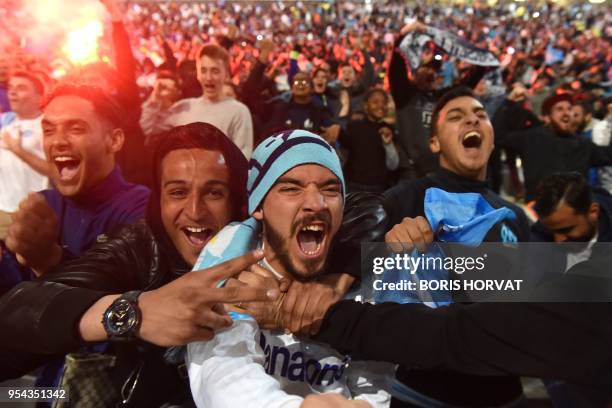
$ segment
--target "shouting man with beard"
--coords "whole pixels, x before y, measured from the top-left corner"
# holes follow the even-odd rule
[[[508,148],[517,153],[522,161],[525,180],[525,197],[527,202],[535,198],[537,183],[545,177],[556,173],[577,171],[586,177],[590,167],[598,167],[612,164],[612,146],[598,146],[588,139],[579,137],[574,133],[575,129],[572,120],[572,97],[568,94],[556,94],[545,100],[542,107],[545,122],[545,126],[533,128],[519,133],[511,133],[506,138],[504,133],[499,133],[498,143],[501,147]]]
[[[205,265],[211,266],[228,258],[259,247],[263,249],[264,257],[252,270],[266,276],[268,270],[278,279],[286,278],[299,281],[313,281],[325,273],[328,256],[332,242],[342,222],[345,186],[340,162],[333,148],[320,137],[303,130],[282,132],[264,140],[254,152],[250,165],[248,183],[250,219],[242,223],[228,226],[206,246],[194,268],[200,269]],[[187,364],[193,396],[198,407],[269,407],[274,406],[293,407],[324,406],[345,407],[389,406],[390,396],[377,381],[384,381],[384,374],[392,372],[389,364],[368,362],[367,371],[363,361],[354,361],[324,345],[300,339],[291,333],[261,329],[251,317],[243,313],[233,313],[234,324],[226,330],[219,331],[213,341],[193,343],[188,346]]]

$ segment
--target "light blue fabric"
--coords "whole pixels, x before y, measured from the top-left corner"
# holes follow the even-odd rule
[[[492,227],[503,220],[516,218],[515,213],[509,209],[504,207],[495,210],[479,193],[450,193],[437,188],[428,188],[426,192],[424,202],[425,215],[434,232],[437,242],[451,242],[463,244],[469,246],[478,246]],[[430,307],[438,307],[452,303],[452,296],[450,292],[442,290],[434,291],[387,291],[375,291],[373,298],[375,302],[416,303],[423,303]],[[443,269],[425,269],[419,268],[412,275],[410,270],[398,269],[390,269],[385,271],[382,276],[383,282],[393,282],[412,281],[418,286],[418,280],[439,281],[448,280],[450,271]],[[425,258],[444,258],[444,254],[441,248],[434,243],[428,249]],[[411,257],[420,257],[416,249],[411,252]]]
[[[321,137],[305,130],[289,130],[267,138],[257,146],[250,161],[247,189],[249,196],[249,214],[255,212],[269,190],[284,173],[299,165],[308,164],[318,164],[327,168],[335,174],[341,182],[343,194],[347,193],[340,161],[334,149]]]
[[[195,264],[193,270],[198,270],[205,269],[243,255],[252,250],[257,249],[261,230],[260,223],[253,218],[249,218],[243,222],[234,222],[225,227],[208,242],[201,252]],[[225,283],[223,281],[216,286],[221,286]]]
[[[439,242],[455,242],[470,246],[478,246],[483,240],[490,229],[496,224],[506,219],[516,219],[514,212],[504,207],[495,210],[479,193],[450,193],[437,188],[430,188],[426,190],[424,204],[425,214]]]

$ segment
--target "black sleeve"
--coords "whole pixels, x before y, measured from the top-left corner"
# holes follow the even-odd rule
[[[82,315],[100,298],[109,294],[117,294],[136,289],[144,289],[147,281],[154,252],[152,248],[152,240],[147,227],[142,224],[126,227],[116,238],[104,243],[99,243],[83,254],[81,258],[71,262],[35,281],[22,282],[0,298],[0,325],[4,333],[11,333],[11,336],[0,336],[0,349],[5,349],[28,353],[51,354],[65,353],[76,349],[83,343],[78,333],[78,324]]]
[[[612,145],[606,146],[602,146],[596,145],[589,141],[590,145],[590,155],[589,162],[591,166],[595,167],[612,165]]]
[[[241,92],[243,101],[248,105],[251,101],[260,103],[261,101],[259,97],[263,88],[264,80],[264,76],[266,65],[257,60],[254,66],[250,72],[248,77],[242,86]]]
[[[139,89],[136,83],[136,63],[130,43],[129,36],[122,22],[113,22],[112,27],[112,35],[115,52],[118,77],[117,86],[122,107],[130,110],[140,117],[140,102]]]
[[[376,193],[356,192],[347,194],[343,216],[342,224],[334,240],[334,247],[330,263],[330,271],[347,273],[359,280],[361,279],[361,267],[360,256],[362,243],[382,241],[388,227],[388,220],[384,205],[384,196]]]
[[[401,222],[403,218],[408,217],[424,216],[424,211],[423,207],[425,186],[421,182],[425,179],[421,179],[410,182],[401,183],[391,188],[384,193],[385,199],[384,205],[389,218],[389,229]]]
[[[397,109],[401,108],[409,101],[416,89],[412,83],[408,78],[408,72],[406,66],[406,62],[397,49],[400,43],[402,38],[401,38],[396,41],[389,65],[388,74],[390,89],[395,104]]]
[[[495,142],[496,146],[503,148],[507,150],[520,156],[524,153],[529,135],[529,131],[525,130],[520,131],[508,132],[501,132],[495,135]]]
[[[612,349],[608,346],[612,340],[612,325],[608,324],[612,311],[612,304],[606,303],[537,304],[529,303],[480,303],[468,305],[455,304],[435,310],[419,304],[404,304],[386,303],[373,305],[341,300],[329,310],[316,340],[324,342],[344,353],[351,353],[359,358],[392,362],[408,367],[417,366],[427,369],[449,369],[476,375],[517,375],[542,378],[554,378],[581,384],[612,384]]]
[[[371,86],[376,82],[376,76],[374,68],[370,60],[370,54],[364,50],[363,53],[364,60],[364,64],[362,76],[362,85],[365,93],[367,92]]]
[[[355,126],[355,121],[349,121],[346,130],[341,130],[340,136],[339,137],[339,141],[342,148],[345,148],[350,150],[351,142],[351,136],[354,132]]]
[[[483,77],[487,71],[487,67],[477,66],[472,66],[461,80],[461,84],[470,88],[474,88],[480,81]]]
[[[174,54],[167,41],[164,39],[162,43],[163,50],[164,54],[165,62],[172,70],[176,72],[178,68],[178,62]]]

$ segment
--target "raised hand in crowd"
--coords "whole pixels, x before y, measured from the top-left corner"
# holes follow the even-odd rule
[[[393,131],[388,127],[384,127],[380,128],[379,133],[381,137],[382,142],[386,145],[392,143],[393,139]]]
[[[261,63],[265,65],[267,65],[268,62],[271,54],[274,50],[275,46],[273,41],[269,39],[262,39],[258,44],[259,50],[259,54],[258,58]]]
[[[513,84],[512,89],[510,93],[507,98],[509,100],[514,102],[518,102],[523,101],[527,97],[528,91],[523,84],[517,82]]]
[[[422,32],[426,31],[427,27],[427,26],[417,20],[415,20],[403,26],[400,30],[400,35],[405,35],[413,31]]]
[[[20,204],[18,210],[13,214],[6,241],[6,247],[16,254],[18,262],[25,266],[29,267],[39,276],[47,272],[61,261],[62,255],[62,249],[58,243],[59,227],[55,213],[47,203],[44,197],[38,193],[30,193]]]
[[[180,90],[177,86],[176,81],[169,78],[157,78],[155,82],[153,90],[150,97],[151,102],[158,104],[162,110],[166,110],[170,108],[180,97]]]
[[[240,304],[245,302],[262,301],[275,301],[279,296],[279,290],[262,287],[240,286],[216,287],[219,282],[238,274],[263,258],[262,251],[254,251],[242,256],[204,270],[190,272],[171,282],[157,289],[144,292],[140,295],[138,303],[142,314],[138,335],[141,339],[160,346],[168,346],[183,345],[193,341],[210,340],[214,335],[214,331],[231,325],[232,321],[221,304],[227,303]],[[102,298],[86,311],[79,322],[79,331],[84,341],[101,341],[107,338],[106,333],[99,319],[108,307],[120,295],[110,295]]]
[[[430,225],[426,218],[422,216],[418,216],[414,218],[406,217],[400,223],[393,226],[390,231],[385,234],[385,242],[393,249],[397,251],[410,250],[416,246],[419,251],[424,251],[429,244],[433,242],[434,238],[434,234]]]

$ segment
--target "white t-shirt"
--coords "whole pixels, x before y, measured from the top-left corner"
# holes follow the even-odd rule
[[[217,332],[211,341],[189,343],[186,359],[193,398],[199,408],[234,408],[238,407],[261,408],[298,408],[306,396],[315,393],[339,393],[348,398],[367,401],[373,407],[389,407],[391,395],[386,391],[394,373],[394,366],[388,363],[365,361],[354,361],[324,344],[297,338],[291,334],[261,330],[253,319],[240,314],[231,327]]]
[[[242,103],[232,98],[228,98],[217,102],[212,102],[202,97],[179,100],[168,111],[162,111],[157,104],[149,100],[143,104],[140,124],[145,134],[149,135],[168,130],[174,127],[197,122],[203,122],[211,124],[220,129],[242,152],[249,160],[253,149],[253,128],[251,115],[249,109]]]
[[[0,210],[7,212],[12,212],[16,211],[21,200],[25,198],[28,193],[46,189],[49,185],[48,178],[39,173],[6,148],[0,136]],[[19,119],[14,112],[8,112],[0,115],[0,134],[6,130],[14,139],[20,130],[22,135],[22,147],[28,151],[43,159],[45,158],[42,143],[42,130],[41,125],[42,115],[35,119],[23,120]]]
[[[565,273],[572,267],[577,264],[586,261],[591,257],[592,253],[592,249],[596,242],[598,238],[598,234],[594,234],[596,235],[593,237],[582,251],[573,253],[568,253]]]
[[[234,321],[231,327],[217,332],[212,340],[205,342],[196,342],[188,345],[186,359],[193,398],[199,408],[232,408],[236,407],[269,408],[277,407],[288,408],[299,407],[306,396],[315,393],[339,393],[347,398],[367,401],[374,408],[389,407],[391,397],[388,390],[394,378],[395,365],[383,362],[353,360],[348,356],[342,355],[327,345],[306,339],[298,339],[294,334],[277,331],[261,330],[256,321],[246,314],[230,313]],[[279,274],[264,258],[259,264],[280,278]]]

